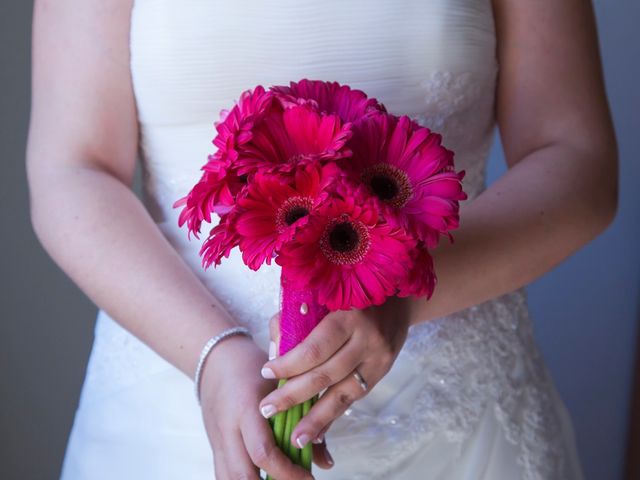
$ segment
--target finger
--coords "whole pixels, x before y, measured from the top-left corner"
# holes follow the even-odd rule
[[[240,431],[236,430],[225,434],[223,438],[225,443],[225,451],[227,459],[226,464],[229,479],[245,478],[248,480],[260,480],[259,469],[254,464],[248,453],[244,443]]]
[[[274,350],[273,355],[269,351],[269,360],[277,355],[277,353],[280,349],[280,312],[277,312],[269,321],[269,337],[274,344]]]
[[[312,330],[304,340],[287,353],[265,363],[262,370],[263,378],[289,378],[307,371],[329,359],[352,335],[338,319],[337,312],[331,312]]]
[[[308,439],[314,439],[332,422],[339,417],[357,400],[365,396],[378,379],[375,372],[367,367],[366,362],[356,367],[368,384],[368,391],[365,392],[355,378],[350,374],[327,390],[300,421],[292,433],[291,438],[300,445],[304,445]]]
[[[325,436],[326,431],[328,430],[333,422],[331,422],[323,428],[316,438],[312,440],[313,462],[321,468],[328,469],[334,465],[334,461],[329,451]]]
[[[333,459],[328,449],[325,441],[321,442],[321,443],[312,445],[313,456],[313,460],[315,464],[321,468],[325,469],[329,469],[333,467],[334,463]]]
[[[284,480],[290,479],[313,480],[313,478],[309,471],[298,465],[293,464],[276,445],[274,440],[272,431],[267,421],[258,415],[248,415],[242,427],[242,436],[252,462],[273,477]]]
[[[259,407],[261,412],[267,413],[266,418],[268,418],[277,412],[286,410],[309,399],[323,390],[337,383],[351,373],[357,365],[361,364],[365,353],[363,345],[352,337],[334,355],[321,365],[288,380],[283,386],[271,392],[261,400]]]
[[[324,442],[325,440],[325,435],[328,430],[332,424],[333,420],[322,429],[321,430],[312,441],[312,443],[316,444],[320,444]]]

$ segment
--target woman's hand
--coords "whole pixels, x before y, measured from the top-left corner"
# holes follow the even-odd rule
[[[257,402],[265,395],[278,386],[276,381],[263,379],[259,372],[266,359],[264,352],[248,337],[238,335],[223,340],[215,346],[205,364],[200,386],[202,411],[203,418],[208,437],[214,452],[215,474],[216,479],[223,480],[247,479],[260,480],[259,467],[278,480],[312,480],[312,476],[307,470],[292,463],[276,445],[269,422],[260,415]]]
[[[361,398],[377,384],[391,368],[407,337],[410,319],[406,299],[391,297],[385,304],[360,310],[338,311],[329,313],[312,331],[305,340],[290,351],[267,362],[262,369],[262,375],[266,378],[288,378],[286,385],[273,391],[260,401],[260,411],[267,417],[300,403],[327,389],[310,411],[301,420],[292,433],[291,441],[303,447],[310,439],[315,443],[324,442],[324,434],[334,420],[340,416],[356,400]],[[277,342],[279,336],[278,325],[279,313],[271,319],[271,337]],[[356,368],[369,385],[366,393],[352,374]],[[274,407],[269,415],[269,404]]]
[[[276,445],[270,425],[260,414],[258,407],[259,400],[277,387],[277,382],[260,377],[259,371],[266,359],[264,352],[249,338],[242,335],[234,336],[221,341],[210,353],[204,368],[200,385],[200,396],[202,404],[202,415],[209,440],[214,451],[216,478],[222,480],[242,478],[259,480],[259,468],[279,480],[306,480],[314,478],[308,471],[294,464]],[[313,460],[320,468],[329,468],[324,451],[324,445],[313,445]]]

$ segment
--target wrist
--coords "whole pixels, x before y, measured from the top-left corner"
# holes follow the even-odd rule
[[[435,285],[430,297],[424,296],[409,296],[405,298],[411,326],[427,322],[433,320],[442,316],[442,311],[443,297],[447,294],[446,289],[448,281],[446,269],[447,267],[447,257],[453,244],[447,241],[441,241],[438,245],[430,251],[433,263],[433,267],[436,277]]]
[[[411,296],[402,298],[405,302],[405,306],[409,320],[409,327],[429,320],[427,310],[429,301],[426,296],[420,297]]]
[[[239,334],[227,337],[214,347],[210,353],[203,367],[201,378],[214,378],[217,380],[221,379],[229,369],[227,368],[230,362],[231,362],[248,349],[257,348],[254,340],[250,337],[246,335]]]
[[[234,325],[220,331],[213,336],[209,338],[200,351],[193,378],[195,395],[200,402],[200,393],[202,386],[205,369],[208,371],[217,370],[213,367],[219,362],[221,362],[230,357],[228,349],[230,345],[234,345],[240,339],[253,343],[252,335],[247,328],[238,325]],[[209,364],[210,368],[206,368]]]
[[[382,314],[387,318],[391,316],[396,324],[400,323],[406,326],[407,330],[410,325],[411,317],[411,305],[412,307],[411,297],[401,297],[393,295],[387,298],[386,302],[380,306]]]

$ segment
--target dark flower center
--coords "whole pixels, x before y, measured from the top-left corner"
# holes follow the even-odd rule
[[[287,225],[291,225],[301,218],[309,214],[309,210],[304,206],[295,206],[288,210],[285,214],[284,220]]]
[[[378,163],[365,169],[362,174],[362,180],[369,188],[371,192],[381,200],[397,208],[403,207],[413,195],[413,189],[409,178],[406,172],[392,165],[384,163]]]
[[[320,240],[320,247],[326,258],[333,263],[338,264],[353,264],[361,262],[364,258],[370,247],[370,238],[368,228],[362,222],[350,219],[346,213],[340,216],[331,220],[327,225]]]
[[[377,174],[372,176],[370,180],[369,179],[369,184],[373,192],[382,200],[388,201],[391,200],[397,196],[399,190],[397,185],[393,179],[386,176]]]
[[[276,213],[276,223],[277,231],[280,233],[284,232],[289,227],[310,213],[313,208],[313,199],[310,197],[295,196],[287,199],[279,208]]]
[[[358,234],[353,225],[349,222],[343,222],[335,225],[329,234],[329,242],[332,249],[342,253],[351,251],[357,246],[359,238]]]

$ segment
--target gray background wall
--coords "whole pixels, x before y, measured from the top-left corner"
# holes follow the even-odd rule
[[[640,179],[640,93],[637,87],[640,77],[640,43],[636,28],[640,18],[640,3],[633,0],[601,0],[596,5],[608,92],[619,139],[621,166],[621,198],[619,214],[613,225],[600,237],[528,288],[537,337],[560,391],[573,416],[581,454],[588,480],[622,478],[640,287],[640,191],[637,186]],[[0,181],[0,436],[0,479],[57,479],[91,345],[96,309],[50,260],[35,238],[30,225],[24,166],[24,154],[29,108],[31,2],[20,0],[0,0],[0,147],[2,154]],[[492,180],[505,169],[498,144],[490,161],[489,175]]]

